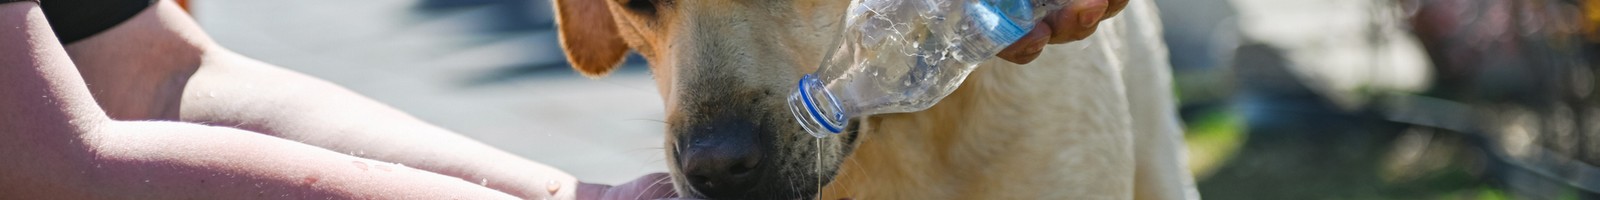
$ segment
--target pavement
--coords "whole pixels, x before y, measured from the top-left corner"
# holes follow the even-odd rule
[[[652,172],[664,172],[662,104],[651,79],[637,57],[616,74],[595,81],[578,75],[567,67],[551,23],[550,4],[545,0],[365,0],[337,1],[293,0],[259,1],[235,0],[200,0],[191,7],[203,27],[225,47],[251,57],[334,82],[430,122],[507,151],[562,169],[586,181],[615,184]]]

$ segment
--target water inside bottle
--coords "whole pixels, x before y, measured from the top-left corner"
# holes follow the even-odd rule
[[[845,34],[836,44],[826,61],[818,68],[824,70],[818,73],[820,80],[829,80],[823,84],[837,95],[865,98],[845,100],[842,104],[885,109],[889,112],[907,112],[920,110],[938,100],[933,98],[927,98],[927,88],[939,85],[946,76],[957,74],[964,76],[968,70],[963,70],[964,66],[942,66],[961,63],[952,61],[971,59],[955,53],[963,40],[956,28],[971,29],[970,23],[957,26],[949,22],[960,20],[961,15],[954,15],[958,19],[952,19],[939,11],[950,10],[951,4],[945,1],[941,5],[924,1],[865,1],[862,6],[855,7],[847,17]]]
[[[790,101],[796,118],[806,129],[819,137],[826,135],[815,132],[825,130],[836,134],[844,124],[844,118],[876,114],[913,112],[927,109],[955,90],[975,67],[1026,33],[1041,10],[1034,9],[1052,6],[1032,6],[1034,0],[857,0],[850,9],[842,25],[842,34],[834,42],[816,72],[804,77]],[[839,122],[821,124],[815,122]]]

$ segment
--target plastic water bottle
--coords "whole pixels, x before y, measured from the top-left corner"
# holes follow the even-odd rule
[[[841,133],[850,118],[875,114],[913,112],[927,109],[953,91],[975,67],[1025,35],[1046,13],[1060,8],[1071,0],[854,0],[843,22],[842,35],[836,39],[817,71],[802,77],[787,101],[795,118],[810,133],[818,138]]]

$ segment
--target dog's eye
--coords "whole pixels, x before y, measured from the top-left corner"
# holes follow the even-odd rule
[[[645,15],[653,15],[656,13],[657,5],[659,0],[620,0],[624,8],[633,12]]]

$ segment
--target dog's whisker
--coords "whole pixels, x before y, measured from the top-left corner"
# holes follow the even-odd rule
[[[854,173],[868,174],[866,170],[858,159],[852,156],[839,155],[841,156],[845,156],[844,160],[841,165],[848,165],[855,166],[852,168],[859,171]],[[874,179],[866,179],[862,181],[867,185],[872,185],[875,183],[870,183]],[[842,187],[855,187],[852,185],[845,185]],[[844,194],[849,196],[853,196],[857,194]],[[857,138],[857,140],[866,139],[864,138]],[[848,182],[843,184],[849,184]],[[862,137],[858,135],[857,137]],[[855,192],[854,190],[850,192]]]
[[[632,121],[640,121],[653,122],[657,122],[662,124],[666,124],[667,123],[663,120],[659,119],[639,118],[631,118],[625,120]]]
[[[695,197],[706,196],[703,192],[699,191],[699,189],[694,187],[682,186],[676,186],[674,187],[681,188],[686,188],[688,189],[684,192],[689,194],[690,195],[680,194],[680,196],[697,196]]]
[[[648,166],[651,164],[665,164],[666,162],[667,161],[663,158],[655,158],[657,159],[646,160],[648,161],[642,164],[645,164],[638,167],[656,167],[654,166]]]
[[[665,181],[671,178],[669,177],[671,176],[663,176],[654,181],[650,184],[643,190],[634,198],[632,199],[642,199],[644,194],[646,193],[650,193],[649,191],[653,190],[660,186]]]
[[[665,148],[661,147],[645,147],[643,148],[637,148],[625,150],[624,149],[623,153],[631,154],[636,153],[653,153],[651,154],[660,153],[665,153]]]
[[[675,157],[671,159],[677,159],[681,158],[682,152],[682,150],[685,148],[679,144],[681,143],[674,142],[671,144],[673,147],[673,157]],[[688,161],[682,160],[678,160],[677,164],[678,163],[685,163]]]

